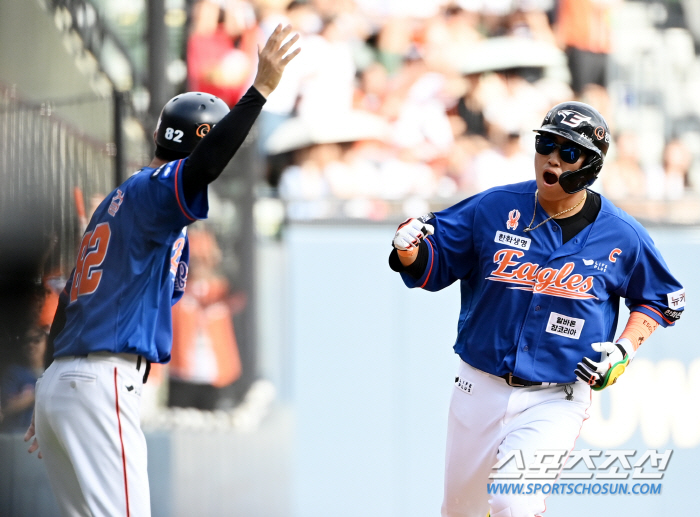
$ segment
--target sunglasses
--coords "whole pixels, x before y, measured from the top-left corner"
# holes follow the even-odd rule
[[[571,142],[567,141],[561,144],[557,144],[553,138],[539,134],[536,138],[535,147],[537,153],[544,155],[550,155],[555,149],[559,149],[559,154],[562,160],[567,163],[572,164],[576,163],[584,152],[581,147]]]

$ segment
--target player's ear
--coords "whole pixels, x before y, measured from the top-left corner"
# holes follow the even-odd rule
[[[154,143],[157,143],[156,139],[157,137],[157,128],[153,133],[153,137]]]

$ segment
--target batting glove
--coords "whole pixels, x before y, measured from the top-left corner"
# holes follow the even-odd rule
[[[414,249],[426,236],[434,234],[434,227],[415,218],[406,220],[398,228],[392,243],[397,250],[406,251]]]
[[[582,381],[587,383],[594,390],[599,391],[615,383],[619,377],[623,374],[634,354],[634,349],[630,341],[626,338],[622,338],[616,343],[609,342],[595,343],[590,344],[594,351],[603,353],[601,362],[596,362],[586,357],[577,365],[575,373]]]

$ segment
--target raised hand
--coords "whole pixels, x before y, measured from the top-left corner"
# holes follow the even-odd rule
[[[278,85],[287,64],[302,50],[298,48],[287,54],[288,50],[299,40],[299,33],[292,36],[286,43],[282,44],[292,31],[290,24],[284,27],[280,24],[275,29],[269,38],[262,50],[258,47],[258,70],[253,85],[266,99]]]

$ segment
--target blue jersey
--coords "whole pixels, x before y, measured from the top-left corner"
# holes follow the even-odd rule
[[[612,341],[617,324],[620,298],[625,298],[629,310],[642,312],[666,328],[679,318],[685,304],[685,290],[672,275],[647,232],[637,221],[601,196],[602,207],[595,221],[563,245],[561,228],[553,220],[530,232],[523,231],[532,216],[535,203],[536,182],[530,181],[487,190],[436,214],[428,223],[434,226],[436,232],[421,244],[429,249],[427,268],[419,280],[402,273],[405,285],[437,291],[459,280],[461,285],[461,307],[455,351],[467,363],[483,371],[496,375],[512,374],[531,381],[565,383],[574,382],[576,364],[591,353],[590,343]],[[548,218],[539,203],[533,227]]]
[[[185,200],[182,183],[182,170],[185,160],[180,160],[155,168],[143,168],[107,196],[94,213],[81,242],[76,266],[67,283],[63,295],[69,302],[65,310],[66,324],[54,341],[54,356],[83,355],[98,351],[138,354],[153,362],[167,362],[170,358],[172,339],[171,307],[183,294],[187,277],[188,255],[187,226],[196,220],[206,218],[208,211],[207,189],[203,189],[189,205]]]

